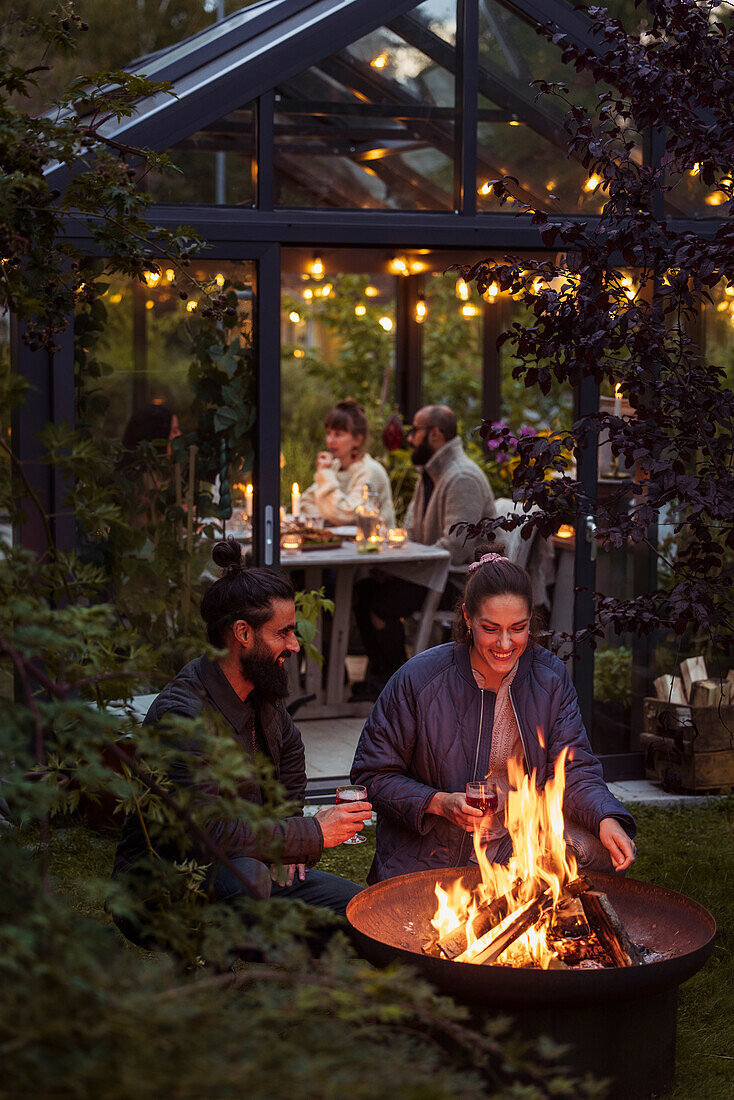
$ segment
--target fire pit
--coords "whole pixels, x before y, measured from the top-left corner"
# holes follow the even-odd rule
[[[608,875],[587,874],[592,887],[607,894],[632,940],[663,957],[639,966],[588,970],[546,970],[455,962],[423,954],[424,945],[435,933],[430,921],[436,910],[436,885],[448,891],[460,877],[470,890],[481,881],[477,866],[405,875],[371,886],[351,900],[346,913],[363,956],[377,966],[399,961],[414,965],[437,989],[481,1014],[514,1014],[518,1028],[528,1035],[546,1034],[573,1047],[566,1061],[575,1071],[613,1078],[613,1096],[625,1100],[663,1092],[673,1080],[676,1023],[677,987],[699,970],[711,952],[716,928],[712,915],[700,905],[684,896],[652,885]]]

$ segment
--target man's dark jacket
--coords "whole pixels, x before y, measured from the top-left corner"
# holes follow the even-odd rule
[[[471,852],[471,837],[458,826],[425,810],[437,791],[464,792],[466,782],[488,774],[496,694],[478,687],[472,672],[467,645],[447,644],[432,648],[411,659],[393,676],[375,704],[362,732],[351,772],[352,782],[366,785],[370,801],[378,813],[376,856],[367,879],[370,883],[413,871],[463,865]],[[597,837],[603,817],[616,817],[631,836],[635,833],[635,821],[604,784],[600,762],[594,757],[581,719],[576,692],[562,661],[537,645],[522,653],[509,693],[522,739],[526,772],[535,772],[538,789],[553,775],[554,762],[564,748],[570,749],[565,766],[564,815]]]
[[[252,758],[256,741],[273,763],[276,777],[286,790],[288,799],[302,808],[297,815],[284,820],[267,833],[255,836],[249,825],[241,819],[223,817],[207,822],[207,833],[229,857],[246,856],[269,861],[275,854],[284,863],[316,863],[323,851],[323,837],[317,819],[302,817],[306,783],[304,748],[300,734],[282,703],[273,704],[263,699],[257,708],[259,720],[255,727],[255,712],[250,699],[241,701],[217,664],[203,657],[188,663],[155,699],[145,718],[145,724],[160,723],[168,714],[193,719],[206,707],[222,715],[229,725],[234,740],[247,758]],[[115,873],[127,870],[147,854],[146,840],[138,815],[127,815],[115,860]],[[216,785],[200,782],[184,760],[170,768],[170,777],[176,787],[194,789],[199,800],[216,800],[219,794]],[[250,780],[241,784],[238,792],[241,797],[261,804],[260,787]],[[202,849],[192,839],[189,857],[214,862],[213,854]],[[197,750],[189,743],[184,747],[188,757]]]

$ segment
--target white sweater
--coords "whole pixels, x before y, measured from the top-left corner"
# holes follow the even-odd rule
[[[382,520],[388,528],[395,526],[395,517],[389,478],[383,466],[366,453],[353,462],[347,470],[342,470],[336,459],[332,468],[316,469],[314,482],[301,496],[301,509],[305,515],[317,515],[334,524],[351,524],[355,522],[355,508],[362,500],[362,487],[366,482],[377,496]]]

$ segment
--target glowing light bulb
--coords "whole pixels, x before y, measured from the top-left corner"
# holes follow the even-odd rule
[[[301,348],[296,348],[293,352],[294,357],[299,359],[305,357],[305,353]]]
[[[555,180],[551,180],[546,183],[545,187],[548,192],[552,192],[555,188],[557,184]]]
[[[295,311],[291,311],[289,315],[289,320],[295,324],[299,323],[301,319],[299,314]]]
[[[569,524],[561,524],[556,534],[558,538],[567,539],[574,537],[575,533],[574,527]]]
[[[517,120],[513,119],[509,121],[509,125],[514,127],[518,127],[522,124]]]
[[[491,189],[490,183],[486,180],[479,189],[478,193],[481,195],[486,195],[490,193]]]
[[[595,191],[602,182],[602,177],[595,173],[594,172],[587,180],[584,185],[584,190],[591,192]]]
[[[197,309],[197,302],[191,300],[186,303],[186,311],[192,313]]]
[[[411,274],[418,274],[424,272],[428,266],[425,263],[418,261],[411,261],[409,267]]]
[[[154,308],[155,302],[151,299],[147,299],[145,305],[146,310],[150,310]]]
[[[321,288],[321,295],[324,297],[328,297],[331,293],[333,288],[331,284],[327,283]]]
[[[324,264],[319,256],[314,256],[314,257],[308,269],[312,277],[316,279],[321,279],[324,274]]]
[[[361,317],[366,314],[366,307],[362,304],[355,306],[354,312],[356,316]]]
[[[734,285],[727,285],[724,292],[728,296],[734,296]]]
[[[461,276],[456,282],[455,291],[457,298],[462,301],[468,301],[470,296],[470,287]]]
[[[371,66],[379,70],[385,68],[388,62],[388,57],[386,53],[382,52],[377,56],[370,62]]]
[[[372,285],[368,285],[364,290],[365,296],[370,297],[375,297],[379,295],[379,291],[378,288]]]
[[[725,301],[719,302],[716,308],[718,312],[722,312],[726,311],[729,307],[729,303]]]
[[[109,302],[113,304],[119,304],[122,299],[122,293],[115,293],[109,297]]]
[[[494,301],[497,296],[499,292],[499,288],[497,283],[493,282],[488,286],[484,292],[483,296],[484,300],[489,301]]]
[[[407,275],[408,273],[408,268],[405,260],[398,258],[394,258],[390,261],[389,268],[392,274]]]
[[[466,318],[472,318],[477,316],[480,310],[475,306],[471,304],[464,304],[461,311],[463,316]]]
[[[718,191],[705,197],[705,203],[711,206],[718,206],[727,201],[727,196],[722,192]]]
[[[173,268],[168,268],[165,272],[166,281],[170,283],[174,281],[175,277],[175,272]]]
[[[161,277],[160,272],[149,270],[144,272],[143,278],[146,284],[149,288],[154,288],[158,283]]]
[[[427,305],[423,297],[419,297],[415,306],[415,319],[417,323],[422,324],[427,316]]]
[[[695,162],[689,174],[693,177],[696,177],[700,172],[701,168],[701,164],[699,162]]]
[[[307,301],[313,299],[313,292],[310,288],[306,288],[302,293],[302,297]]]
[[[393,327],[393,322],[391,318],[384,316],[379,319],[379,323],[382,328],[387,332],[391,331]]]

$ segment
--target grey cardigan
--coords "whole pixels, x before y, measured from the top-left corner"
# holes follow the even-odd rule
[[[452,526],[462,521],[472,523],[495,516],[494,498],[488,480],[477,464],[464,454],[461,439],[457,437],[447,443],[431,457],[424,469],[435,484],[424,515],[425,488],[419,479],[408,510],[406,524],[411,540],[428,545],[434,545],[450,550],[452,566],[463,565],[473,560],[475,540],[464,543],[464,533],[448,534]]]

